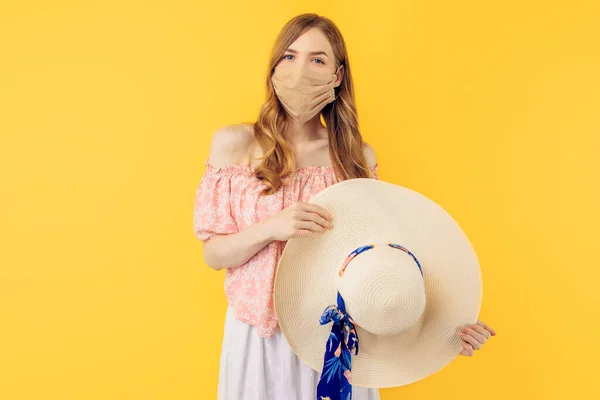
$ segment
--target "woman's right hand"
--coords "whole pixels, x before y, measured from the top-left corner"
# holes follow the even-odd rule
[[[322,207],[315,204],[303,202],[296,202],[281,211],[265,220],[263,226],[272,240],[286,241],[293,237],[303,237],[312,235],[315,232],[322,232],[333,227],[331,223],[332,216]]]

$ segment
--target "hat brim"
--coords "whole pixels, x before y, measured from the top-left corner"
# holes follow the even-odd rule
[[[327,306],[336,303],[337,289],[336,285],[337,273],[348,254],[359,246],[376,242],[393,242],[406,247],[418,258],[422,266],[426,300],[425,309],[417,324],[396,336],[377,336],[357,327],[360,346],[358,355],[352,357],[352,384],[360,387],[381,388],[403,386],[428,377],[448,365],[462,350],[461,339],[458,334],[462,325],[476,323],[480,311],[483,288],[478,258],[468,238],[458,224],[441,206],[416,191],[384,181],[364,178],[343,181],[325,188],[310,199],[310,203],[321,205],[332,214],[334,228],[306,237],[292,238],[287,242],[279,261],[274,286],[274,305],[281,329],[292,349],[303,362],[317,371],[322,371],[325,346],[332,326],[319,324],[320,316]]]

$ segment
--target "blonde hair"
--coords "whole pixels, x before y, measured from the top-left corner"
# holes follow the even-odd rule
[[[342,82],[336,89],[336,100],[326,105],[321,112],[328,131],[330,155],[336,176],[341,180],[363,177],[370,178],[371,173],[363,152],[363,141],[359,130],[350,65],[344,40],[339,30],[331,20],[313,13],[297,15],[286,23],[279,34],[272,49],[266,81],[267,98],[260,110],[258,118],[254,125],[254,136],[265,154],[260,158],[262,162],[255,168],[254,175],[268,185],[263,194],[274,194],[282,185],[282,180],[294,172],[295,166],[294,155],[282,134],[286,128],[287,116],[276,95],[271,80],[274,69],[281,59],[289,46],[300,36],[311,28],[319,28],[331,44],[336,61],[336,68],[340,65],[344,65]]]

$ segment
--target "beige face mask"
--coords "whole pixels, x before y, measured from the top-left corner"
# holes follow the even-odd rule
[[[316,115],[329,103],[333,102],[335,98],[334,85],[337,78],[336,74],[332,74],[315,71],[307,67],[283,66],[277,65],[271,79],[276,93],[285,110],[295,119],[301,123],[308,121]],[[342,67],[340,65],[336,72]]]

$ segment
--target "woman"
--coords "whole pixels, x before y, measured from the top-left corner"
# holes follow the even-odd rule
[[[292,351],[281,332],[273,309],[272,294],[275,269],[286,241],[293,237],[312,235],[332,228],[330,215],[322,207],[308,203],[310,196],[339,180],[363,177],[377,179],[378,166],[372,147],[362,140],[358,125],[351,71],[344,41],[338,29],[329,19],[312,14],[304,14],[291,19],[282,29],[272,51],[267,78],[267,98],[255,123],[232,125],[219,129],[212,138],[206,171],[197,190],[194,209],[194,227],[196,236],[204,243],[205,262],[215,270],[226,269],[225,290],[229,305],[226,317],[220,364],[218,398],[226,400],[282,399],[291,400],[314,400],[320,374],[302,363]],[[462,354],[471,356],[495,332],[480,322],[464,329]],[[352,394],[355,400],[379,399],[378,390],[355,387]]]

